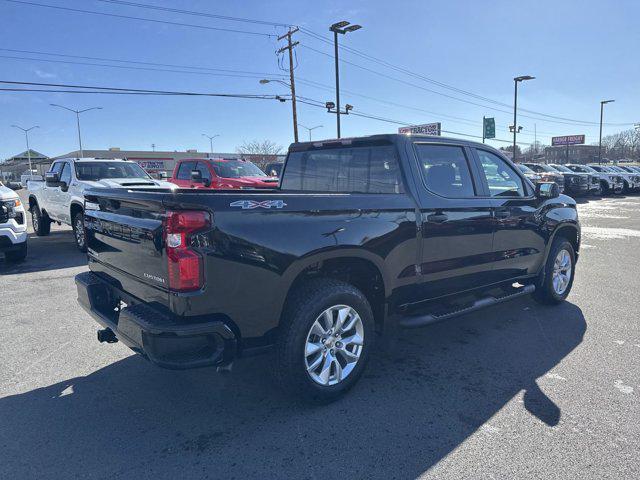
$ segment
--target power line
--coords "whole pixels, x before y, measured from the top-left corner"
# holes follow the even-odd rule
[[[188,15],[219,19],[224,20],[248,23],[288,28],[294,25],[289,24],[237,17],[226,16],[188,10],[165,7],[154,5],[118,0],[95,0],[100,2],[121,5],[167,12],[184,14]]]
[[[148,22],[201,29],[206,30],[217,31],[231,33],[237,33],[258,36],[262,36],[270,38],[276,37],[276,35],[259,32],[217,27],[206,26],[202,25],[153,19],[141,17],[93,11],[73,8],[39,3],[20,0],[3,0],[3,1],[16,4],[54,9],[101,16],[124,19],[144,21]]]
[[[200,75],[241,78],[262,78],[266,75],[272,75],[270,74],[246,74],[218,73],[202,71],[194,71],[156,68],[119,65],[114,65],[86,62],[81,62],[65,60],[59,60],[36,58],[20,57],[16,56],[0,55],[1,58],[24,61],[37,61],[49,63],[53,63],[73,65],[81,65],[123,69],[172,73],[182,73]],[[281,77],[284,75],[278,74],[272,74]]]
[[[506,107],[511,107],[511,105],[506,103],[497,101],[493,99],[476,94],[436,80],[426,76],[396,65],[363,52],[347,46],[339,47],[347,52],[361,57],[367,60],[413,77],[441,87],[490,103]],[[558,116],[521,108],[520,110],[537,115],[575,123],[575,124],[598,125],[598,122],[594,122],[574,119]],[[332,44],[330,40],[306,28],[301,28],[301,33],[306,34],[329,45]],[[609,125],[623,126],[632,124],[631,123],[610,123]],[[446,95],[439,92],[433,92],[442,95]]]
[[[112,58],[99,57],[75,55],[38,51],[3,48],[0,48],[0,51],[3,51],[15,53],[23,53],[37,55],[46,55],[60,57],[104,61],[122,63],[155,66],[190,69],[209,71],[232,73],[251,74],[266,76],[278,76],[278,73],[271,73],[250,71],[226,69],[222,69],[209,67],[178,64],[159,63],[135,60],[127,60]]]

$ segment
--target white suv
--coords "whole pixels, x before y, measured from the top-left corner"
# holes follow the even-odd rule
[[[173,183],[152,179],[135,161],[121,160],[87,159],[63,158],[55,161],[45,176],[45,181],[28,181],[29,197],[29,206],[34,230],[38,236],[49,235],[51,222],[63,223],[72,226],[78,248],[82,251],[87,251],[84,233],[84,191],[91,188],[178,188]]]
[[[23,261],[27,255],[27,226],[25,210],[17,194],[12,190],[6,187],[0,182],[0,253],[4,253],[7,261],[14,262]]]

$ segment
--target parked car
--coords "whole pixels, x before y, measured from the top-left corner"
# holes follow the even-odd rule
[[[202,189],[157,192],[133,189],[98,189],[87,192],[87,201],[97,206],[85,214],[90,271],[76,276],[79,303],[103,327],[97,339],[104,342],[121,341],[159,366],[173,368],[229,365],[234,359],[270,350],[276,380],[293,394],[327,401],[345,393],[361,376],[376,337],[388,335],[396,328],[416,328],[530,293],[541,303],[560,304],[571,291],[581,238],[575,200],[561,194],[555,182],[532,185],[514,164],[498,151],[486,145],[459,139],[396,134],[291,144],[278,188],[220,192]]]
[[[111,160],[62,158],[54,161],[44,181],[29,180],[29,206],[34,230],[38,236],[48,235],[53,221],[72,226],[77,246],[82,251],[87,251],[83,223],[85,210],[84,193],[87,188],[176,188],[172,183],[152,179],[136,162],[124,160]]]
[[[609,170],[608,166],[592,164],[588,166],[598,172],[607,175],[609,180],[608,181],[609,185],[608,190],[604,193],[613,194],[618,194],[623,192],[624,188],[624,182],[622,176],[617,173],[617,172]]]
[[[200,188],[221,190],[228,189],[275,188],[279,179],[268,176],[254,164],[250,161],[238,159],[202,159],[192,160],[188,159],[178,161],[170,181],[182,188]]]
[[[275,177],[280,177],[282,170],[283,162],[273,162],[268,164],[267,164],[265,168],[265,172],[270,176]]]
[[[622,176],[624,185],[623,190],[624,193],[629,193],[637,191],[640,189],[640,175],[634,172],[630,172],[622,167],[618,166],[609,166],[608,168],[613,171],[618,173]]]
[[[587,165],[577,164],[566,164],[564,166],[575,172],[588,173],[592,179],[592,183],[596,179],[600,186],[599,193],[601,195],[613,193],[615,189],[615,185],[614,178],[606,172],[600,172]]]
[[[14,191],[6,187],[0,181],[0,253],[4,253],[6,260],[10,262],[18,262],[22,261],[26,258],[28,250],[28,245],[27,224],[25,210],[19,197]]]
[[[549,166],[553,168],[564,176],[565,193],[575,196],[588,195],[592,191],[591,176],[589,173],[575,172],[565,166],[557,164],[549,164]],[[599,188],[599,183],[595,185]]]
[[[21,182],[12,181],[8,181],[7,183],[6,181],[5,187],[15,191],[20,190],[24,187],[23,186],[21,183]]]
[[[527,162],[523,164],[535,172],[541,175],[541,180],[549,182],[553,182],[557,184],[561,193],[564,192],[566,186],[565,183],[565,179],[563,175],[551,167],[545,164],[539,163],[531,163]]]
[[[523,173],[525,177],[531,181],[534,185],[538,182],[542,181],[542,176],[531,169],[525,165],[521,163],[516,163],[517,168]]]

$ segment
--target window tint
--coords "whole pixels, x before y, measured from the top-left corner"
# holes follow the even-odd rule
[[[458,146],[419,144],[415,144],[425,184],[430,191],[439,195],[452,198],[463,198],[476,196],[471,177],[468,162],[463,147]]]
[[[61,171],[60,176],[60,182],[64,182],[68,185],[70,184],[71,180],[71,169],[69,164],[65,162]]]
[[[510,165],[498,156],[485,150],[476,150],[486,179],[491,196],[514,196],[525,197],[525,191],[523,183],[521,179]]]
[[[176,178],[182,180],[191,180],[191,171],[195,169],[196,162],[190,161],[181,162],[177,173]]]
[[[403,193],[403,185],[394,146],[382,146],[341,148],[291,153],[287,160],[281,188],[287,190],[302,190],[306,191],[356,193]]]
[[[211,175],[208,167],[206,163],[202,162],[198,162],[195,168],[198,171],[200,171],[203,179],[211,180]]]

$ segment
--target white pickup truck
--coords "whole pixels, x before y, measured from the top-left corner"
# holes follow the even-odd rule
[[[0,181],[0,253],[4,253],[6,260],[12,262],[18,262],[24,260],[27,254],[27,230],[26,213],[18,195],[12,190],[6,187]]]
[[[38,236],[49,235],[51,222],[70,225],[73,229],[77,246],[82,252],[86,251],[84,228],[84,190],[91,188],[177,188],[175,184],[153,179],[134,161],[118,160],[62,158],[55,160],[43,181],[30,180],[28,184],[29,196],[29,206],[34,230]]]

